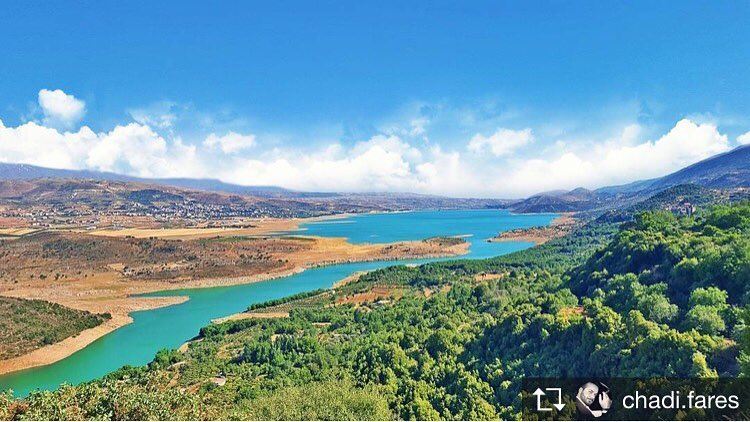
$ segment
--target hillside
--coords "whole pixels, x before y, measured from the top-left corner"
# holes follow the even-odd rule
[[[622,222],[631,220],[636,213],[652,210],[662,210],[681,215],[692,215],[699,208],[714,204],[726,204],[750,199],[750,190],[736,189],[731,190],[725,189],[712,189],[693,184],[686,184],[673,186],[665,189],[636,204],[607,210],[596,218],[600,221]]]
[[[0,180],[63,179],[96,180],[118,182],[134,182],[175,187],[196,190],[203,190],[228,193],[264,197],[293,197],[295,192],[272,186],[244,186],[225,183],[214,179],[171,178],[155,179],[141,178],[107,172],[84,170],[53,169],[25,164],[0,163]]]
[[[40,300],[26,300],[0,296],[0,330],[3,334],[3,340],[0,344],[0,361],[22,355],[40,347],[58,342],[70,336],[74,336],[87,329],[95,327],[111,317],[107,314],[94,314],[84,311],[71,309],[54,303]]]
[[[431,195],[407,193],[373,192],[308,192],[296,191],[273,186],[246,186],[226,183],[213,179],[169,178],[157,179],[140,178],[112,173],[83,170],[69,170],[53,169],[23,164],[0,163],[0,181],[64,180],[77,181],[94,181],[153,186],[158,186],[164,189],[174,188],[190,191],[203,191],[264,199],[271,203],[281,202],[289,208],[295,208],[291,203],[296,203],[296,207],[307,211],[297,215],[314,215],[326,213],[382,211],[397,211],[421,209],[501,208],[509,204],[507,200],[475,198],[453,198]]]
[[[45,178],[0,180],[0,227],[14,225],[23,227],[84,226],[114,225],[151,224],[190,225],[199,223],[218,224],[233,218],[295,218],[347,213],[358,213],[428,209],[499,208],[504,202],[491,200],[458,199],[406,194],[343,194],[332,197],[287,198],[254,196],[180,188],[139,182],[129,182],[94,179],[73,179]]]
[[[537,194],[525,199],[511,205],[513,211],[522,213],[535,212],[567,212],[587,210],[598,207],[602,205],[602,198],[594,192],[583,188],[578,188],[570,191],[556,191]]]
[[[687,167],[681,170],[656,180],[648,187],[653,191],[680,184],[691,183],[713,188],[727,188],[746,187],[750,186],[750,145],[744,145],[726,153],[715,156]]]
[[[510,204],[510,208],[517,212],[561,212],[622,210],[663,191],[676,186],[690,184],[714,190],[716,195],[725,196],[750,188],[750,145],[745,145],[723,154],[717,155],[660,178],[633,182],[625,185],[604,187],[592,191],[580,187],[570,191],[561,191],[539,194]]]
[[[87,221],[93,225],[105,218],[114,216],[127,217],[147,217],[162,221],[203,220],[236,217],[300,217],[342,212],[362,211],[360,207],[343,205],[338,208],[330,204],[283,199],[263,198],[242,195],[194,190],[136,182],[129,182],[87,179],[70,179],[49,178],[45,179],[0,180],[0,217],[25,219],[42,224],[61,223],[82,224]]]

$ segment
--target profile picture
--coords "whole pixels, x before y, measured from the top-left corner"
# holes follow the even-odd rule
[[[579,412],[583,415],[598,418],[607,412],[611,408],[612,402],[609,388],[604,383],[591,381],[580,386],[576,395],[576,406]]]

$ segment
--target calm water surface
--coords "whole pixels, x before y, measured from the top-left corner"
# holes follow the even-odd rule
[[[355,272],[375,269],[397,264],[429,262],[434,260],[385,261],[336,265],[311,269],[288,277],[240,286],[177,290],[150,294],[161,296],[190,296],[186,303],[163,308],[132,313],[134,322],[103,337],[65,359],[47,366],[17,372],[0,377],[0,390],[13,389],[16,395],[23,396],[36,389],[54,389],[62,383],[76,384],[98,378],[125,365],[142,365],[151,361],[157,351],[163,348],[176,348],[198,334],[199,330],[213,319],[242,311],[252,304],[311,290],[330,287],[337,281]],[[531,243],[521,242],[488,243],[486,239],[506,230],[549,224],[555,214],[515,215],[499,210],[463,210],[459,211],[425,211],[402,213],[360,215],[305,224],[301,233],[308,235],[348,238],[352,243],[378,243],[420,239],[441,235],[465,235],[471,245],[469,254],[463,257],[476,259],[500,255],[530,247]]]

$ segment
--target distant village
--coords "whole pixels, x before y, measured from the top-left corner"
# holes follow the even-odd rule
[[[285,208],[262,203],[227,205],[204,203],[189,199],[177,202],[144,204],[129,201],[102,207],[72,202],[68,204],[56,203],[46,206],[40,205],[9,207],[0,212],[1,217],[24,220],[30,227],[41,228],[58,227],[64,225],[72,225],[94,229],[103,221],[125,221],[129,218],[146,218],[158,223],[166,224],[175,223],[190,225],[239,217],[252,218],[272,217],[281,218],[299,217],[300,213],[299,209]]]

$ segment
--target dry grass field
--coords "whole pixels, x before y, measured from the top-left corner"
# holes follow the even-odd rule
[[[579,226],[579,222],[572,214],[566,213],[554,219],[549,226],[539,227],[534,227],[522,229],[516,229],[500,233],[499,235],[488,240],[492,242],[519,241],[532,242],[537,245],[545,243],[553,239],[565,236]]]
[[[215,237],[246,236],[260,236],[275,233],[296,230],[301,220],[297,219],[282,219],[269,218],[263,219],[243,220],[241,224],[218,227],[196,227],[158,228],[147,227],[114,229],[103,229],[88,231],[86,233],[97,236],[116,237],[151,238],[183,240],[191,240]]]

